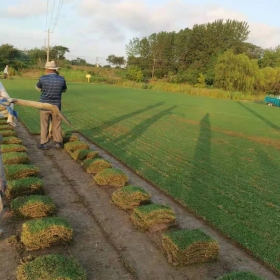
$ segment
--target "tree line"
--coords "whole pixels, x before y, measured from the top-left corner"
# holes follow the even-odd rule
[[[126,46],[127,60],[127,67],[131,69],[134,73],[141,72],[143,78],[148,77],[163,79],[169,82],[176,83],[187,83],[201,87],[216,87],[228,90],[248,92],[259,91],[279,92],[280,68],[280,46],[273,49],[264,49],[251,43],[247,42],[250,31],[249,26],[246,22],[234,20],[217,20],[210,23],[194,25],[192,29],[187,28],[183,29],[178,32],[165,32],[155,33],[143,38],[132,38]]]
[[[127,72],[126,78],[132,80],[140,82],[151,79],[160,79],[175,84],[186,83],[199,87],[214,87],[232,91],[253,92],[263,92],[280,93],[280,46],[273,48],[264,49],[247,41],[249,37],[249,26],[245,21],[229,20],[217,20],[210,23],[194,25],[192,29],[188,28],[183,29],[178,32],[164,32],[154,33],[147,37],[139,38],[135,37],[125,46],[127,58],[110,54],[107,59],[108,65],[102,67],[116,66],[125,68]],[[28,67],[42,67],[46,60],[46,48],[36,48],[22,51],[9,44],[0,45],[0,67],[4,68],[7,63],[16,70]],[[49,52],[50,60],[55,59],[59,66],[71,65],[94,66],[81,58],[67,60],[64,55],[71,50],[64,46],[53,46]]]

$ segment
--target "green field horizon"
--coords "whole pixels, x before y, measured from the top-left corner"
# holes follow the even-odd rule
[[[137,173],[153,183],[187,207],[222,233],[236,241],[276,271],[280,272],[280,222],[280,191],[278,179],[278,167],[280,163],[280,129],[279,118],[280,108],[266,106],[262,103],[226,100],[184,94],[124,88],[95,84],[68,83],[68,90],[63,96],[62,111],[72,124],[74,129],[122,161]],[[35,89],[36,80],[17,79],[2,82],[11,97],[39,101],[39,94]],[[38,109],[16,106],[20,119],[31,133],[38,134],[40,130]],[[64,131],[72,131],[70,127],[63,125]]]

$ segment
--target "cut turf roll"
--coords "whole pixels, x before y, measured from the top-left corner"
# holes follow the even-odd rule
[[[14,199],[11,203],[11,207],[13,212],[13,215],[20,218],[40,218],[50,216],[55,214],[57,209],[51,197],[43,195],[32,195],[28,196],[20,197]]]
[[[0,132],[2,132],[4,130],[9,130],[14,131],[14,127],[10,126],[12,125],[6,124],[0,124]]]
[[[136,186],[126,186],[121,188],[114,191],[112,195],[112,202],[121,208],[127,210],[134,209],[134,208],[139,206],[140,205],[149,203],[151,198],[148,192],[141,188]]]
[[[74,142],[69,142],[65,143],[64,147],[65,151],[69,153],[73,153],[74,151],[83,149],[86,150],[90,149],[89,144],[86,143],[82,141],[72,141]]]
[[[55,254],[46,255],[40,256],[26,263],[19,265],[17,268],[16,274],[17,280],[44,280],[42,279],[49,280],[86,280],[87,278],[85,270],[81,266],[76,259],[72,258],[68,258],[62,255]]]
[[[4,165],[15,164],[25,164],[30,162],[29,157],[26,152],[9,152],[11,153],[6,153],[2,154],[2,160]]]
[[[116,168],[106,168],[108,169],[104,169],[96,174],[94,177],[95,182],[99,185],[102,186],[108,185],[107,186],[121,187],[125,186],[129,179],[127,175],[121,170]]]
[[[245,273],[245,271],[243,272],[235,272],[229,273],[218,278],[216,279],[219,280],[265,280],[265,278],[260,278],[262,277],[257,276],[251,272],[247,271]]]
[[[2,130],[1,133],[2,136],[5,137],[12,136],[16,136],[16,134],[14,130]]]
[[[67,243],[71,241],[73,236],[73,230],[67,220],[63,218],[57,217],[48,217],[44,218],[32,220],[25,222],[22,226],[21,238],[21,242],[25,245],[27,251],[37,250],[49,247],[53,245]]]
[[[91,174],[95,174],[105,169],[110,168],[112,167],[111,163],[103,159],[99,158],[96,158],[92,159],[87,159],[82,163],[82,167],[84,168],[86,172]]]
[[[63,143],[65,143],[79,141],[79,137],[77,135],[73,134],[68,134],[68,133],[64,135],[63,138]]]
[[[81,161],[87,159],[96,158],[98,156],[98,152],[88,149],[80,149],[73,152],[70,152],[71,157],[75,160],[79,160]]]
[[[42,194],[44,193],[43,188],[43,180],[37,177],[27,177],[25,178],[15,180],[11,180],[7,181],[7,188],[5,194],[5,196],[9,199],[15,198],[21,196],[35,194]]]
[[[27,151],[26,147],[20,144],[2,144],[1,146],[1,150],[2,154],[6,153],[15,152],[25,152]]]
[[[217,260],[219,253],[219,246],[217,242],[198,228],[193,230],[178,230],[173,232],[167,233],[163,233],[162,238],[162,243],[163,247],[167,254],[168,261],[174,265],[188,265],[202,263],[210,261]]]
[[[39,171],[39,168],[34,165],[28,164],[12,164],[10,165],[5,165],[4,168],[7,181],[8,180],[14,180],[38,175]]]
[[[150,204],[148,205],[143,205],[138,207],[134,209],[130,217],[132,222],[136,228],[140,229],[141,230],[148,230],[152,232],[162,230],[174,225],[176,221],[176,217],[174,211],[170,207],[166,205],[156,204]]]
[[[19,138],[15,136],[6,136],[8,137],[3,137],[1,144],[22,144],[22,140]]]

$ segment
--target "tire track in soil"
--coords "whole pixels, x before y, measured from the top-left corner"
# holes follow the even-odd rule
[[[66,152],[53,149],[43,151],[36,149],[39,137],[30,135],[20,122],[16,129],[17,134],[27,148],[32,163],[40,168],[40,173],[43,178],[46,192],[50,195],[58,206],[58,215],[67,218],[74,228],[74,242],[68,246],[61,246],[45,249],[38,252],[32,252],[32,256],[55,252],[75,256],[87,271],[89,280],[109,279],[148,279],[155,280],[159,279],[212,280],[228,272],[238,270],[249,270],[266,279],[278,279],[274,274],[247,254],[230,243],[216,232],[202,223],[178,204],[167,197],[97,146],[89,142],[93,150],[98,151],[101,157],[111,162],[113,166],[122,169],[130,178],[129,184],[141,186],[150,193],[154,202],[167,204],[173,208],[176,214],[179,227],[188,229],[200,228],[215,238],[220,243],[221,251],[219,261],[204,264],[177,268],[168,264],[161,247],[161,234],[143,233],[134,229],[129,219],[128,213],[110,204],[111,194],[115,188],[100,187],[95,184],[91,175],[86,173]],[[80,135],[81,140],[88,141]],[[22,256],[29,255],[26,251]],[[0,251],[0,260],[2,256]]]

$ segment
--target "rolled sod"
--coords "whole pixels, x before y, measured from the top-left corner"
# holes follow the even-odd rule
[[[17,197],[26,195],[37,194],[42,194],[44,193],[43,188],[43,180],[37,177],[27,177],[21,179],[11,180],[7,181],[7,188],[5,194],[8,199],[16,198]]]
[[[114,191],[112,195],[112,202],[121,208],[127,210],[133,209],[143,204],[146,204],[150,202],[151,197],[148,192],[146,192],[143,188],[135,186],[126,186],[121,188]]]
[[[152,232],[165,229],[169,227],[170,226],[175,224],[176,218],[174,211],[170,207],[166,205],[156,204],[149,204],[147,205],[143,205],[138,207],[134,209],[130,217],[132,222],[138,229],[143,230],[149,230]]]
[[[66,152],[71,153],[72,153],[77,150],[86,149],[90,149],[89,144],[86,143],[82,141],[72,141],[74,142],[69,142],[65,143],[64,148]]]
[[[27,177],[34,176],[38,175],[39,171],[39,168],[34,165],[28,164],[13,164],[9,165],[5,165],[4,168],[7,181],[8,180],[12,180],[19,179]]]
[[[211,237],[199,229],[195,229],[193,230],[179,230],[167,233],[163,233],[162,238],[162,243],[163,247],[167,253],[168,261],[174,265],[188,265],[202,263],[215,260],[218,258],[219,252],[219,246],[217,242]]]
[[[101,186],[105,186],[122,187],[127,183],[129,179],[127,175],[121,170],[116,168],[106,168],[108,169],[104,169],[96,174],[94,177],[95,182],[99,185]]]
[[[14,216],[22,218],[40,218],[50,216],[56,213],[56,207],[51,197],[43,195],[32,195],[28,196],[20,197],[14,199],[11,203],[11,206],[13,213]]]
[[[92,174],[96,174],[101,171],[105,169],[110,168],[112,167],[111,163],[103,159],[99,158],[91,158],[84,160],[84,161],[82,165],[86,172]]]
[[[29,262],[19,265],[16,272],[17,280],[44,280],[42,279],[49,280],[85,280],[87,279],[85,270],[81,266],[76,259],[72,258],[68,258],[62,255],[54,254],[46,255],[40,256]]]
[[[70,225],[66,219],[58,217],[47,217],[45,218],[38,219],[27,221],[22,226],[21,237],[21,241],[25,246],[27,251],[37,250],[52,246],[52,245],[61,244],[67,243],[71,241],[73,236],[73,230]]]
[[[88,149],[80,149],[73,152],[70,152],[71,157],[75,160],[78,160],[83,161],[81,160],[96,158],[98,156],[98,152]]]

